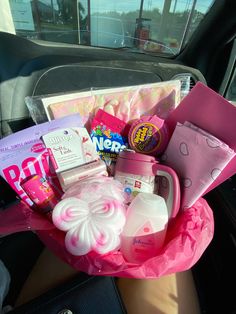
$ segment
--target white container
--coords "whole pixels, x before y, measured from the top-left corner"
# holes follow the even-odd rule
[[[121,236],[121,252],[128,262],[141,263],[150,258],[156,256],[162,247],[165,239],[168,221],[168,211],[165,200],[161,196],[154,194],[141,192],[136,196],[128,207],[127,214],[126,223]]]

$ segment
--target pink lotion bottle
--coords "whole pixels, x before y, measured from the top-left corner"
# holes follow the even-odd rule
[[[165,239],[168,221],[168,211],[165,200],[161,196],[154,194],[140,192],[133,200],[129,206],[127,212],[126,224],[125,225],[121,237],[121,251],[124,257],[128,262],[137,263],[139,264],[150,258],[155,257],[163,246]]]

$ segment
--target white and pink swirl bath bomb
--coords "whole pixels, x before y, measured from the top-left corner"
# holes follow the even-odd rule
[[[122,197],[124,192],[119,193],[118,184],[116,187],[116,181],[111,178],[113,180],[108,180],[109,184],[102,187],[97,184],[99,180],[95,179],[87,180],[87,184],[84,184],[77,189],[74,186],[66,192],[62,199],[55,207],[52,214],[52,219],[54,224],[57,228],[66,232],[65,243],[66,249],[72,254],[78,256],[84,255],[92,251],[102,254],[118,249],[120,245],[120,235],[124,227],[126,218],[124,200]]]

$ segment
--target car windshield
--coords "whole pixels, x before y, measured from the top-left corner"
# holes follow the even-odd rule
[[[121,48],[128,49],[133,52],[141,52],[174,55],[180,52],[208,11],[214,0],[121,0],[119,1],[105,0],[5,0],[1,2],[0,23],[0,31],[12,33],[30,40],[39,40],[62,43],[121,49]]]

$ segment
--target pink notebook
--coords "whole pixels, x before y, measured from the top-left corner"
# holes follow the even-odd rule
[[[188,121],[207,131],[227,144],[231,148],[236,151],[236,107],[233,105],[220,95],[202,83],[198,82],[188,95],[185,97],[179,105],[172,113],[167,120],[167,122],[173,132],[177,122],[183,123]],[[230,177],[236,173],[236,157],[234,157],[228,164],[218,177],[211,185],[206,192],[208,192]]]

